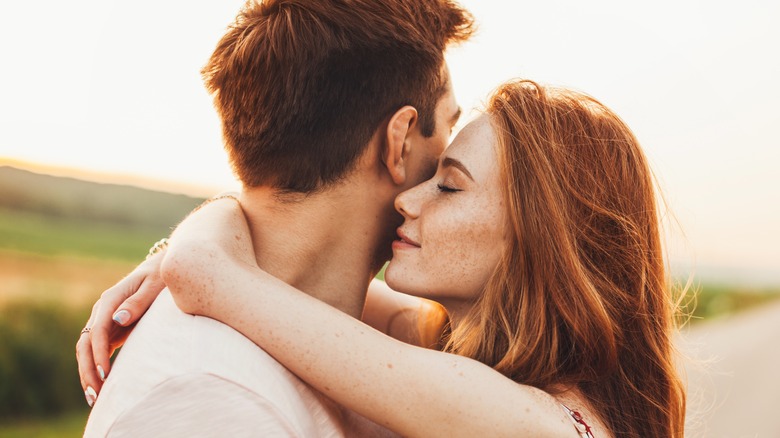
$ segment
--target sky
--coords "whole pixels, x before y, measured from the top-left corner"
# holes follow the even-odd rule
[[[517,76],[588,92],[615,110],[633,129],[649,157],[668,206],[670,258],[686,272],[694,268],[700,276],[738,278],[742,281],[780,283],[780,146],[775,128],[780,126],[780,2],[750,0],[741,2],[686,0],[636,3],[615,0],[511,2],[498,0],[462,0],[478,21],[479,31],[474,40],[447,52],[456,96],[466,113],[461,126],[499,83]],[[0,84],[0,158],[78,169],[95,173],[195,185],[202,195],[237,188],[223,151],[218,119],[198,73],[243,1],[150,1],[78,0],[71,2],[42,0],[0,3]]]

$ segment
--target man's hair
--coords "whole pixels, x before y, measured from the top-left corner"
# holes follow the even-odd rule
[[[436,104],[448,85],[443,69],[443,52],[448,44],[465,40],[473,33],[473,21],[468,12],[449,0],[249,0],[218,45],[202,72],[207,89],[214,95],[215,105],[222,119],[224,140],[235,172],[245,186],[267,185],[288,192],[311,192],[340,178],[350,170],[383,120],[405,104],[413,106],[418,110],[421,133],[431,137],[435,129],[434,115]]]

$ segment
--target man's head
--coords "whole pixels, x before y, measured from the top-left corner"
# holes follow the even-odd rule
[[[225,142],[234,169],[245,186],[252,187],[264,185],[291,192],[310,192],[336,181],[351,170],[378,127],[401,108],[408,105],[416,110],[416,124],[423,137],[431,137],[436,130],[435,109],[442,96],[449,92],[448,76],[444,67],[443,52],[448,44],[465,40],[471,35],[473,22],[469,14],[449,0],[249,0],[216,49],[203,71],[207,88],[214,96],[217,109],[222,119]]]

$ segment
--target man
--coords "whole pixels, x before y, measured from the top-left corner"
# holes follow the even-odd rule
[[[240,201],[249,222],[259,267],[358,319],[362,313],[368,282],[387,258],[400,218],[392,208],[395,195],[429,177],[459,115],[442,54],[448,44],[469,38],[472,21],[466,12],[446,0],[273,0],[260,3],[249,1],[218,45],[203,73],[222,120],[225,143],[232,164],[243,185]],[[231,328],[210,319],[182,314],[164,291],[127,341],[100,393],[86,429],[85,436],[170,435],[339,436],[346,431],[338,408],[291,374],[267,354]],[[91,349],[88,330],[76,346],[88,402],[95,402],[97,383],[90,368],[96,364],[101,375],[110,369],[106,358],[87,364]]]

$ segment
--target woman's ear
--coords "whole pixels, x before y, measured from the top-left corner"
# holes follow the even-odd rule
[[[408,163],[408,156],[411,148],[411,144],[408,140],[409,135],[418,120],[418,111],[413,107],[407,105],[396,111],[391,117],[387,125],[385,148],[382,155],[383,161],[394,183],[398,185],[404,184],[406,179],[406,167]]]

